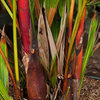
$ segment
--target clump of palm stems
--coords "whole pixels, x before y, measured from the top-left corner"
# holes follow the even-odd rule
[[[96,11],[94,11],[93,17],[91,20],[88,36],[88,40],[87,47],[85,52],[85,56],[83,58],[83,41],[85,21],[86,15],[88,11],[88,6],[95,6],[100,3],[100,0],[17,0],[13,0],[13,2],[10,0],[1,0],[1,4],[2,3],[9,14],[13,21],[13,35],[13,45],[14,55],[13,60],[14,58],[15,73],[11,68],[8,61],[8,52],[6,42],[8,43],[6,37],[5,29],[0,31],[1,35],[0,46],[0,100],[10,100],[12,99],[8,94],[9,87],[7,85],[9,80],[8,79],[9,75],[8,74],[9,72],[12,79],[14,88],[14,99],[16,100],[25,98],[21,94],[21,89],[26,89],[22,85],[20,79],[26,82],[27,94],[27,99],[32,100],[69,100],[79,100],[82,83],[86,68],[89,58],[93,52],[93,49],[95,41],[95,35],[98,23],[96,16]],[[22,72],[20,64],[21,60],[22,61],[25,71],[26,72]],[[18,47],[17,43],[21,44],[21,52]],[[18,57],[19,52],[21,53],[21,57],[22,58]],[[18,35],[21,41],[17,41]],[[21,72],[22,76],[19,74]],[[13,73],[15,75],[15,79],[14,77]],[[78,10],[77,6],[78,4]],[[17,16],[18,13],[18,18]]]

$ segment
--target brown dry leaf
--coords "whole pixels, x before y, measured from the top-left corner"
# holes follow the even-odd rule
[[[5,35],[6,41],[10,48],[13,48],[13,45],[11,41],[8,36],[4,33]],[[2,30],[0,28],[0,34],[2,34]]]
[[[54,42],[53,36],[52,35],[51,30],[48,23],[47,18],[45,17],[47,29],[48,39],[50,47],[51,55],[52,55],[52,59],[54,59],[54,58],[57,53],[56,46]]]
[[[41,57],[47,67],[49,67],[49,50],[47,38],[46,34],[46,30],[44,21],[42,13],[41,12],[39,17],[38,24],[38,38],[37,36],[38,40],[38,44],[40,57]]]
[[[64,54],[65,42],[65,34],[61,44],[60,52],[60,56],[58,62],[58,67],[57,72],[58,70],[58,76],[59,74],[58,78],[63,79],[63,70],[64,58]]]
[[[61,79],[58,84],[59,85],[55,87],[54,92],[52,98],[52,100],[56,100],[58,92],[59,90],[60,92],[61,86]]]
[[[58,68],[57,70],[58,74],[58,78],[62,79],[63,77],[63,67],[64,59],[64,55],[65,41],[65,37],[64,32],[66,20],[67,15],[66,10],[66,6],[65,4],[65,8],[63,20],[63,24],[60,30],[58,38],[56,43],[56,47],[58,54],[60,49],[60,54],[58,59],[58,63],[57,61],[58,65],[57,69]]]
[[[56,44],[57,51],[59,54],[59,50],[61,45],[64,32],[66,22],[67,14],[65,14],[62,27],[60,30],[58,38]]]

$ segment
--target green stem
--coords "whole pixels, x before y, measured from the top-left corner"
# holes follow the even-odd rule
[[[67,100],[67,97],[70,90],[70,87],[68,87],[64,100]]]
[[[81,9],[82,5],[82,0],[78,0],[78,13]]]
[[[14,53],[14,58],[15,70],[16,80],[18,88],[19,86],[19,73],[18,64],[18,60],[17,47],[17,38],[16,25],[16,0],[13,0],[13,39]]]
[[[13,15],[11,11],[8,6],[4,0],[1,0],[1,1],[4,6],[11,17],[13,20]]]
[[[66,64],[65,73],[65,77],[67,77],[66,74],[67,76],[68,66],[70,57],[72,50],[74,42],[78,29],[80,23],[81,17],[87,2],[87,0],[84,0],[83,3],[81,10],[78,12],[75,22],[74,27],[72,32],[72,36],[71,37],[69,46],[68,50],[68,54]]]

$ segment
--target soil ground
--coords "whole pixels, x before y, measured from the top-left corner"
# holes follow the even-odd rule
[[[80,100],[100,100],[100,80],[90,78],[86,76],[85,75],[83,82],[82,90],[81,91]]]
[[[84,78],[81,92],[80,99],[81,100],[100,100],[100,46],[97,50],[89,60],[86,71],[86,74]]]

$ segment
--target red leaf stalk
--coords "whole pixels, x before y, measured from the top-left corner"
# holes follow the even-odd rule
[[[76,50],[74,53],[73,63],[72,68],[72,77],[73,79],[75,74],[76,68]]]
[[[75,51],[73,60],[73,64],[72,73],[72,77],[73,79],[77,79],[80,80],[81,70],[82,63],[83,49],[83,44],[80,45],[82,45],[80,49],[80,51],[77,56],[76,51]]]
[[[80,24],[76,38],[76,50],[80,49],[80,51],[78,55],[75,56],[77,56],[76,61],[76,66],[75,77],[80,80],[81,70],[82,62],[83,48],[83,44],[81,43],[82,46],[80,48],[80,42],[82,42],[81,39],[83,32],[84,28],[84,24],[86,12],[87,8],[85,8],[82,16]]]
[[[87,8],[87,6],[84,10],[80,23],[80,24],[76,38],[76,49],[78,47],[80,42],[80,38],[82,35],[84,29],[84,25],[85,17]]]
[[[18,8],[19,20],[21,32],[22,38],[23,50],[27,53],[29,54],[30,53],[30,49],[31,45],[30,37],[31,33],[30,35],[31,23],[30,15],[29,6],[29,1],[27,0],[18,0]]]
[[[79,80],[80,80],[81,72],[82,62],[83,50],[83,45],[82,43],[82,47],[80,52],[77,58],[76,66],[77,65],[76,67],[75,78]]]

